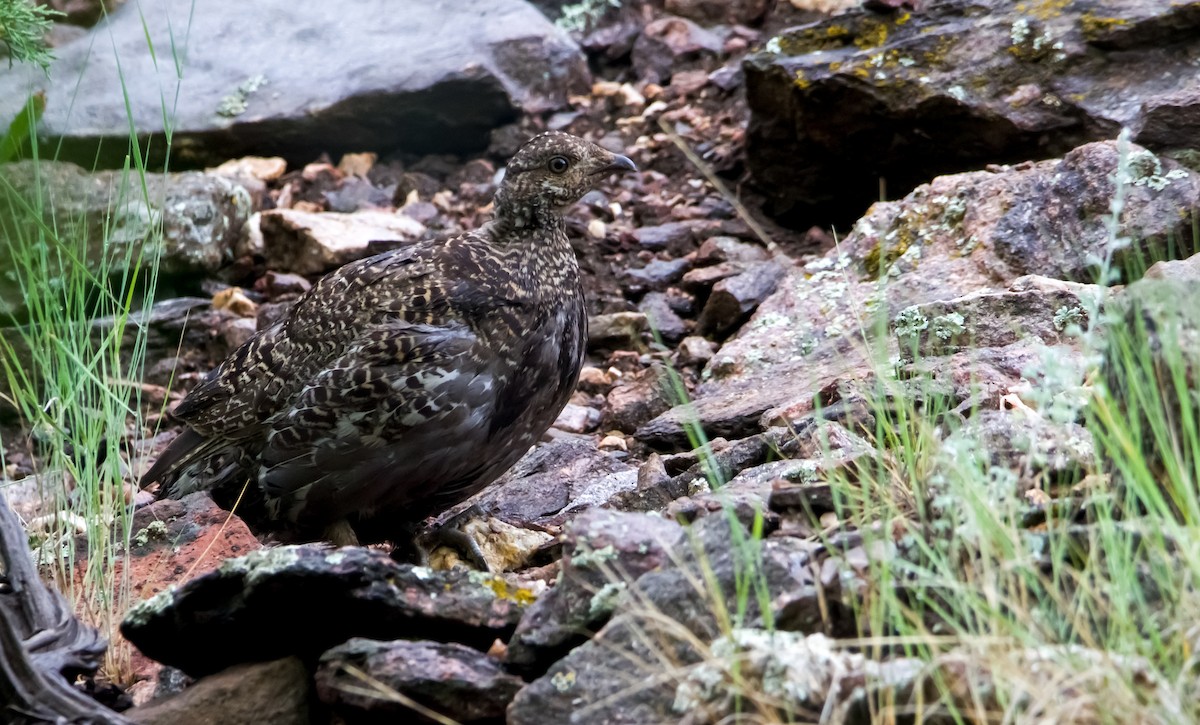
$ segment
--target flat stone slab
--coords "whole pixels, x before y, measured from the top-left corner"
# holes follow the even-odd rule
[[[312,658],[354,636],[388,640],[409,637],[451,641],[486,649],[496,638],[507,639],[535,594],[501,577],[466,570],[438,571],[396,563],[381,551],[356,547],[331,549],[317,544],[262,549],[240,558],[227,560],[222,566],[173,590],[166,590],[130,609],[120,628],[125,637],[147,656],[198,677],[243,662],[267,660],[290,655]]]
[[[294,162],[309,162],[321,152],[410,150],[423,153],[479,150],[486,146],[488,130],[514,119],[519,110],[538,112],[565,104],[567,92],[587,89],[588,70],[577,45],[523,0],[457,0],[451,3],[426,3],[419,0],[369,0],[350,4],[315,0],[211,0],[193,7],[192,0],[164,0],[143,5],[124,3],[87,34],[61,46],[47,76],[35,68],[17,66],[0,74],[0,119],[12,118],[33,90],[45,90],[47,104],[40,131],[51,150],[60,138],[65,157],[119,167],[127,154],[130,120],[141,136],[155,136],[149,147],[152,163],[163,159],[164,116],[172,120],[172,164],[209,165],[250,153],[283,156]]]

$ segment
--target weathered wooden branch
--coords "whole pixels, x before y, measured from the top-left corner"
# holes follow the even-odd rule
[[[77,675],[94,673],[101,662],[107,644],[96,630],[79,622],[62,596],[48,588],[39,577],[29,551],[25,531],[4,496],[0,494],[0,563],[4,567],[0,579],[0,723],[61,723],[66,724],[127,725],[132,722],[108,709],[72,686],[71,682]]]

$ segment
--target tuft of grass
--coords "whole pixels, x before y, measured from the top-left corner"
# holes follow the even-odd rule
[[[1048,355],[1031,379],[1039,381],[1028,397],[1038,407],[1024,414],[1052,421],[1082,423],[1094,442],[1096,456],[1067,486],[1046,481],[1031,493],[1020,489],[1022,471],[996,462],[984,443],[950,414],[954,401],[939,398],[932,383],[921,407],[887,391],[895,381],[882,370],[873,404],[875,464],[832,479],[842,520],[862,534],[868,549],[895,553],[871,558],[866,593],[855,602],[864,645],[877,661],[902,654],[924,662],[937,697],[924,714],[958,721],[1193,722],[1200,718],[1193,681],[1200,609],[1200,499],[1200,422],[1196,420],[1195,385],[1200,363],[1196,345],[1180,345],[1181,327],[1148,330],[1139,316],[1114,316],[1112,300],[1096,302],[1077,341],[1093,368],[1080,397],[1077,378]],[[1125,199],[1122,169],[1118,169],[1107,254],[1097,262],[1099,284],[1112,284],[1148,266],[1152,258],[1129,264],[1129,240],[1116,233]],[[876,711],[881,722],[901,711]]]
[[[0,387],[7,403],[18,411],[39,466],[38,475],[46,516],[29,523],[32,542],[46,571],[75,603],[77,614],[115,641],[130,595],[128,556],[131,539],[135,465],[127,442],[143,432],[142,387],[126,382],[141,379],[146,359],[147,329],[136,324],[135,312],[153,306],[162,242],[162,198],[155,198],[146,182],[148,169],[136,129],[130,124],[128,153],[108,192],[108,209],[141,210],[145,218],[153,220],[145,237],[132,244],[113,241],[121,233],[107,220],[98,234],[86,219],[59,211],[50,169],[36,137],[36,123],[45,99],[35,95],[6,135],[2,149],[28,148],[35,183],[18,189],[0,164],[0,258],[7,258],[2,284],[18,290],[26,310],[22,318],[0,321]],[[104,675],[120,682],[129,674],[129,646],[115,644],[107,652]],[[0,28],[11,34],[4,15],[15,3],[0,3]],[[172,47],[178,81],[182,81],[181,48]],[[162,102],[168,126],[176,95]],[[50,57],[26,54],[20,58],[41,64]],[[124,76],[116,89],[129,107]],[[0,440],[0,465],[7,446],[23,443]],[[15,50],[16,35],[0,35]],[[111,325],[93,326],[97,318],[109,318]],[[170,131],[165,135],[169,160]]]
[[[1062,321],[1085,362],[1085,376],[1047,349],[1023,397],[1027,407],[1002,414],[1029,417],[1030,447],[1015,460],[997,455],[975,423],[988,417],[980,407],[967,408],[925,370],[915,347],[898,368],[888,320],[865,309],[856,311],[859,337],[873,342],[874,389],[867,390],[868,413],[853,432],[869,441],[873,453],[822,474],[835,497],[837,523],[813,528],[831,551],[846,532],[861,537],[867,567],[856,588],[843,591],[860,636],[828,645],[879,669],[886,663],[916,665],[899,681],[867,677],[862,701],[872,722],[1200,722],[1195,674],[1200,661],[1200,419],[1196,390],[1200,373],[1197,311],[1171,307],[1181,296],[1169,289],[1142,302],[1159,317],[1152,326],[1133,304],[1112,296],[1088,300],[1088,309]],[[643,640],[665,653],[682,641],[703,660],[697,666],[668,659],[638,664],[648,683],[674,682],[685,693],[698,682],[708,688],[718,675],[734,701],[716,702],[711,721],[793,722],[798,717],[841,723],[846,711],[797,712],[759,670],[789,664],[764,652],[782,646],[813,654],[812,645],[760,637],[771,625],[739,616],[756,596],[769,612],[769,592],[759,592],[762,544],[759,530],[746,541],[734,541],[744,573],[727,593],[700,559],[692,586],[711,609],[722,635],[710,645],[699,641],[646,603],[629,607]],[[1200,238],[1134,245],[1120,230],[1131,166],[1127,135],[1123,134],[1106,251],[1094,261],[1099,285],[1108,286],[1139,278],[1153,262],[1200,248]],[[1081,437],[1064,442],[1082,453],[1078,468],[1038,471],[1037,433],[1050,428]],[[727,481],[697,420],[689,423],[687,433],[718,495]],[[676,405],[688,404],[681,377],[668,369],[666,387]]]

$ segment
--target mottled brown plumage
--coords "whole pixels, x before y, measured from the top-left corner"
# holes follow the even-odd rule
[[[586,311],[576,263],[560,213],[612,172],[635,169],[629,159],[567,134],[552,132],[533,138],[513,156],[495,197],[494,219],[476,231],[449,239],[415,244],[347,265],[321,279],[284,318],[257,334],[216,368],[173,411],[187,426],[141,481],[162,481],[162,495],[177,497],[207,487],[228,507],[249,480],[250,502],[259,501],[264,520],[301,538],[321,538],[350,527],[362,542],[397,539],[427,516],[467,498],[507,471],[550,425],[569,399],[582,364],[586,338]]]

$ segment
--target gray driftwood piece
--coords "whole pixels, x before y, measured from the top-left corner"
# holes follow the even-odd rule
[[[62,596],[46,587],[39,577],[29,551],[25,531],[4,496],[0,494],[0,680],[0,723],[38,723],[131,725],[131,721],[108,709],[72,686],[71,682],[77,675],[94,673],[101,661],[107,644],[96,630],[79,622]]]

